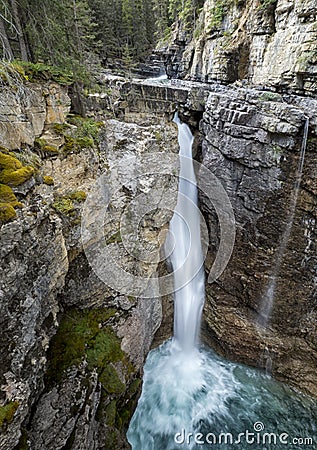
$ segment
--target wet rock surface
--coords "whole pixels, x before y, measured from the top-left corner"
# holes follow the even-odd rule
[[[24,206],[16,210],[16,218],[1,225],[1,285],[0,290],[2,363],[1,378],[1,402],[4,418],[1,424],[0,447],[5,450],[17,448],[48,449],[66,448],[81,449],[129,448],[124,435],[140,391],[143,364],[162,319],[162,309],[160,298],[140,298],[130,295],[123,295],[100,280],[87,260],[81,241],[81,217],[85,198],[93,190],[97,180],[103,173],[122,172],[121,177],[105,219],[104,243],[117,251],[118,262],[127,270],[138,273],[139,269],[149,278],[155,275],[159,261],[141,262],[124,248],[120,231],[121,216],[130,203],[138,213],[137,197],[149,195],[153,203],[144,221],[139,224],[138,231],[148,245],[158,248],[162,243],[162,229],[167,228],[177,197],[177,165],[169,167],[168,176],[140,175],[140,162],[129,167],[125,164],[127,156],[137,162],[148,155],[160,154],[159,162],[164,154],[174,156],[171,160],[177,162],[177,137],[174,126],[162,119],[157,123],[143,125],[109,118],[104,110],[100,127],[99,144],[73,147],[65,153],[65,138],[58,124],[76,131],[76,126],[65,123],[70,101],[64,90],[55,86],[47,88],[44,98],[39,86],[35,87],[31,97],[26,103],[32,106],[32,115],[27,125],[14,122],[15,134],[8,131],[4,143],[8,149],[14,149],[17,158],[26,157],[39,165],[39,172],[26,182],[14,187],[14,191]],[[165,210],[163,199],[165,190],[170,206]],[[13,105],[10,114],[18,114],[19,106]],[[36,137],[40,137],[41,150],[36,145]],[[47,155],[51,145],[55,151]],[[31,131],[26,136],[25,125]],[[38,91],[42,100],[36,100]],[[94,211],[89,211],[89,217],[93,217]],[[22,151],[21,145],[29,147]]]
[[[316,340],[317,332],[315,318],[316,308],[316,179],[314,175],[316,164],[316,101],[295,97],[269,96],[262,92],[246,89],[218,88],[209,96],[201,126],[203,136],[202,151],[202,161],[218,178],[226,189],[234,209],[236,222],[236,240],[231,260],[222,276],[215,283],[207,285],[207,298],[205,308],[206,329],[203,337],[225,356],[257,366],[265,366],[267,347],[273,362],[273,375],[315,395]],[[218,222],[212,207],[202,195],[201,202],[210,231],[210,253],[207,259],[207,270],[209,270],[216,253],[219,242]],[[309,135],[302,176],[294,217],[290,217],[300,154],[306,117],[310,117]],[[267,330],[259,325],[262,307],[273,277],[276,282],[272,312]],[[290,224],[290,234],[281,253],[283,239]]]
[[[180,21],[174,32],[167,59],[167,73],[174,77],[210,82],[215,81],[229,83],[242,80],[246,83],[284,90],[290,90],[311,95],[316,93],[316,6],[314,1],[281,0],[269,2],[250,0],[238,2],[222,2],[218,0],[206,0],[201,14],[197,22],[193,35],[186,34]]]

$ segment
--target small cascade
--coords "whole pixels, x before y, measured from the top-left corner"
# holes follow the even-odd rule
[[[266,291],[262,299],[259,312],[258,324],[265,329],[268,326],[273,308],[277,281],[281,268],[284,256],[290,236],[294,220],[296,208],[301,182],[306,150],[309,125],[309,119],[307,118],[305,122],[304,130],[300,154],[294,187],[290,201],[290,208],[286,227],[282,235],[275,262]]]

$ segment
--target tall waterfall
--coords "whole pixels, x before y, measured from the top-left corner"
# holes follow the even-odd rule
[[[283,259],[287,248],[293,225],[302,177],[306,151],[309,125],[309,121],[308,117],[305,121],[304,130],[300,153],[294,186],[289,203],[290,207],[286,223],[285,229],[282,235],[276,255],[275,263],[272,270],[271,277],[261,302],[259,313],[258,324],[265,328],[268,326],[274,304],[275,293]]]
[[[170,234],[165,246],[168,250],[171,245],[172,236],[174,245],[171,257],[171,261],[174,272],[174,337],[183,350],[191,350],[197,342],[199,333],[202,310],[204,302],[204,276],[200,229],[200,217],[197,205],[197,192],[196,179],[192,159],[192,152],[193,136],[188,126],[180,121],[176,112],[174,120],[178,127],[178,140],[180,148],[180,163],[179,186],[177,204],[170,225]]]

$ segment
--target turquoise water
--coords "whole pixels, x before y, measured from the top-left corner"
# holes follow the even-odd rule
[[[268,450],[297,449],[317,449],[317,402],[274,380],[260,371],[225,360],[206,347],[201,347],[185,354],[178,346],[176,340],[169,340],[158,348],[150,352],[145,365],[142,394],[128,431],[127,436],[133,450],[222,449],[239,449],[243,450],[254,449]]]

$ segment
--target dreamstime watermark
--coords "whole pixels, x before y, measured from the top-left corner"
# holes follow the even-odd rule
[[[206,434],[188,432],[184,429],[174,435],[174,442],[179,445],[189,445],[193,444],[200,445],[214,445],[218,444],[233,445],[245,444],[250,445],[288,445],[313,446],[314,442],[312,437],[293,437],[285,432],[278,433],[266,432],[264,424],[261,422],[255,422],[252,431],[248,430],[235,434],[226,432],[222,432],[218,434],[210,432]]]
[[[82,216],[81,236],[84,250],[88,261],[94,272],[107,286],[124,295],[148,298],[166,295],[174,292],[174,272],[156,276],[155,271],[149,276],[140,274],[123,258],[127,255],[137,261],[143,266],[154,264],[155,268],[159,262],[166,259],[169,255],[162,255],[163,236],[156,247],[144,237],[146,233],[139,232],[146,226],[147,218],[158,211],[169,210],[169,217],[173,215],[175,204],[175,183],[160,183],[164,177],[176,177],[176,168],[184,156],[162,153],[150,153],[139,156],[125,157],[97,180],[84,205]],[[206,202],[215,209],[218,219],[220,238],[217,254],[206,280],[210,283],[214,281],[221,275],[228,263],[232,253],[235,239],[235,220],[232,206],[228,196],[221,183],[213,173],[200,163],[193,161],[195,172],[198,176],[197,187]],[[187,276],[184,284],[189,283],[201,269],[201,262],[191,257],[194,250],[191,239],[185,263]],[[204,219],[197,206],[186,196],[179,194],[187,206],[196,209],[200,215],[202,239],[202,248],[205,260],[208,248],[208,229]],[[114,229],[112,238],[106,235],[111,227],[111,221],[119,223],[119,229]],[[121,203],[121,208],[115,209],[115,213],[111,212],[112,205]],[[131,201],[126,201],[128,196],[123,195],[128,191]],[[192,183],[190,178],[182,178]],[[178,290],[183,286],[177,286]],[[182,267],[176,269],[181,271]]]

